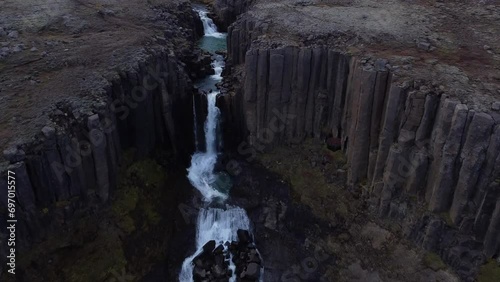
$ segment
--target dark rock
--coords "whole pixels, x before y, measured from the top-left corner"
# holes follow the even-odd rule
[[[11,31],[8,33],[8,37],[13,39],[17,39],[19,36],[19,32],[17,31]]]
[[[216,246],[216,244],[215,240],[212,240],[208,242],[202,247],[204,253],[212,253],[214,250]]]
[[[492,103],[491,109],[495,111],[500,111],[500,102],[497,101],[497,102]]]
[[[238,231],[237,229],[237,235],[240,243],[245,244],[252,243],[253,241],[248,231],[246,230],[239,229]]]
[[[331,137],[327,139],[326,142],[328,149],[329,149],[333,151],[337,151],[341,149],[342,142],[340,138],[332,137]]]
[[[199,278],[204,279],[207,277],[207,271],[204,269],[199,267],[195,267],[194,269],[194,273],[195,277]]]
[[[22,161],[26,158],[26,154],[25,153],[22,149],[18,149],[17,147],[10,147],[3,151],[3,154],[6,159],[10,161],[10,163],[15,163],[21,161]]]
[[[259,279],[260,275],[260,265],[256,263],[249,263],[246,268],[241,274],[240,277],[243,279],[248,279],[255,280]]]
[[[383,59],[377,59],[375,62],[375,70],[378,71],[384,71],[386,70],[386,66],[388,62],[387,60]]]
[[[419,42],[417,45],[418,48],[424,50],[428,51],[429,49],[430,51],[431,45],[431,44],[427,42]]]
[[[224,250],[224,246],[222,244],[220,245],[216,248],[213,250],[213,253],[217,255],[218,254],[222,254]]]

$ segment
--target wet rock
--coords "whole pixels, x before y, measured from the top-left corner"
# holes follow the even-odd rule
[[[261,268],[259,264],[255,263],[251,262],[253,263],[249,263],[245,270],[241,273],[240,277],[243,279],[247,279],[256,280],[259,278],[260,274],[260,268]]]
[[[0,37],[4,37],[7,36],[7,31],[2,27],[0,27]]]
[[[193,273],[194,281],[207,281],[227,282],[229,278],[233,276],[233,272],[229,268],[229,260],[232,255],[232,260],[236,268],[236,274],[244,281],[258,281],[260,275],[261,263],[261,259],[255,247],[251,242],[251,234],[246,230],[237,230],[238,236],[242,240],[231,242],[226,242],[217,246],[214,240],[208,242],[204,245],[202,253],[195,257],[192,262],[194,266]]]
[[[213,240],[212,240],[208,242],[201,248],[203,248],[203,252],[204,252],[208,253],[213,251],[214,250],[216,246],[216,242]]]
[[[224,246],[222,244],[220,245],[212,251],[214,252],[212,253],[219,255],[217,254],[222,254],[224,250]]]
[[[206,270],[199,267],[195,267],[194,272],[194,276],[197,278],[205,279],[207,275],[207,271]]]
[[[237,237],[238,235],[239,242],[245,244],[252,243],[253,241],[248,231],[247,230],[243,230],[239,229],[237,232]]]

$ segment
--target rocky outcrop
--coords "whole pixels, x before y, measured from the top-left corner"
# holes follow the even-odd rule
[[[252,0],[216,0],[214,6],[214,10],[216,15],[219,19],[221,24],[222,24],[221,28],[226,29],[232,23],[236,20],[237,16],[245,12],[252,3]]]
[[[235,273],[236,281],[244,281],[253,282],[260,281],[262,268],[262,261],[259,253],[255,245],[251,236],[248,231],[239,229],[237,232],[238,237],[238,241],[228,242],[224,242],[216,247],[215,241],[209,241],[202,247],[203,251],[192,260],[193,268],[193,281],[230,281],[230,279]],[[230,264],[234,264],[234,269],[230,268]]]

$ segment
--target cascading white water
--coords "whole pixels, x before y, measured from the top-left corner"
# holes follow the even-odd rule
[[[227,35],[226,34],[218,32],[217,26],[215,24],[212,19],[208,17],[208,11],[205,10],[200,8],[196,8],[194,9],[198,14],[203,23],[205,36],[223,38]]]
[[[212,63],[215,73],[202,83],[201,90],[207,92],[207,102],[208,112],[205,124],[205,152],[196,151],[192,156],[191,165],[188,169],[188,178],[193,186],[203,195],[203,198],[207,205],[216,199],[223,201],[227,199],[227,192],[219,191],[220,187],[217,183],[221,176],[214,173],[214,168],[217,161],[217,129],[219,122],[220,111],[216,105],[217,95],[221,94],[217,89],[216,84],[222,80],[222,73],[224,66],[224,58],[220,55],[214,55],[214,59]],[[235,241],[238,239],[237,234],[238,229],[250,230],[250,221],[244,209],[237,207],[232,207],[228,206],[224,209],[216,208],[207,208],[201,209],[197,220],[196,237],[196,245],[197,251],[191,256],[184,260],[179,278],[180,282],[193,282],[193,267],[192,260],[202,252],[202,247],[209,241],[214,240],[218,244]],[[217,31],[217,28],[213,22],[207,15],[208,13],[202,9],[195,9],[203,22],[205,31],[205,37],[213,37],[223,39],[226,35]],[[229,267],[235,273],[235,267],[231,260]],[[233,276],[230,281],[236,281]]]
[[[216,129],[217,123],[220,113],[219,109],[216,106],[216,98],[219,93],[216,91],[207,95],[208,105],[208,113],[205,125],[206,152],[197,152],[192,156],[191,165],[188,171],[188,178],[193,186],[198,189],[203,196],[204,201],[210,202],[215,198],[219,198],[223,200],[227,199],[227,195],[215,189],[213,184],[217,181],[217,176],[213,171],[217,160],[216,139]]]
[[[238,239],[237,234],[237,230],[240,229],[248,230],[250,227],[250,223],[245,211],[241,208],[237,207],[228,207],[224,210],[215,208],[201,209],[197,221],[196,245],[198,251],[184,261],[179,279],[182,282],[193,282],[192,272],[193,270],[192,260],[201,253],[203,247],[208,241],[213,240],[218,244],[235,241]],[[230,262],[232,267],[233,268],[232,262]],[[235,281],[232,278],[231,281]]]

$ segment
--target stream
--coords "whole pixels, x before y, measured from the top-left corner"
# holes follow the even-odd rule
[[[193,154],[187,176],[191,184],[202,194],[205,207],[200,209],[196,224],[196,233],[195,244],[197,251],[184,260],[178,281],[185,282],[193,282],[193,259],[203,252],[203,248],[207,242],[214,240],[217,246],[224,245],[225,252],[229,253],[226,242],[238,241],[237,229],[250,230],[250,221],[244,209],[223,204],[228,198],[231,183],[230,178],[225,172],[213,172],[220,152],[218,151],[220,138],[219,127],[220,110],[216,105],[216,100],[220,93],[216,85],[223,79],[221,75],[224,68],[224,57],[215,51],[226,51],[226,34],[218,32],[213,20],[209,18],[207,10],[201,6],[194,9],[199,15],[203,23],[205,36],[200,40],[200,48],[212,54],[212,67],[216,73],[200,81],[196,85],[199,90],[199,95],[206,95],[208,113],[204,125],[205,150],[201,151],[196,143],[196,152]],[[235,266],[230,256],[225,262],[233,273],[229,281],[236,281]],[[195,142],[198,143],[197,128],[195,115]],[[217,208],[210,206],[217,203]]]

